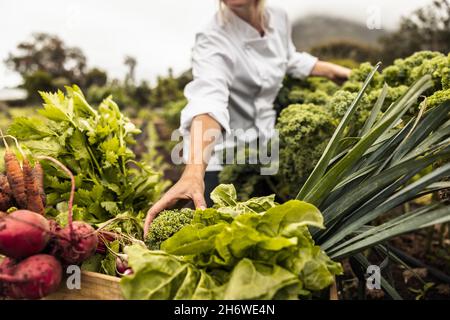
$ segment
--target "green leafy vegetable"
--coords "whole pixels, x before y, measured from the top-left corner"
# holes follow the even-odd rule
[[[220,185],[213,192],[212,199],[216,202],[213,208],[192,211],[192,217],[189,223],[171,236],[161,244],[161,251],[150,251],[136,245],[127,247],[125,251],[135,274],[123,278],[121,284],[125,297],[132,299],[296,299],[302,296],[309,296],[312,292],[324,289],[334,281],[334,276],[343,272],[340,264],[332,261],[313,241],[308,228],[323,228],[323,219],[319,210],[311,204],[296,200],[289,201],[281,205],[274,204],[272,197],[255,198],[242,202],[237,200],[236,193],[232,185]],[[163,218],[165,223],[169,224],[169,217],[173,217],[176,224],[180,221],[173,210]]]
[[[76,191],[74,212],[75,218],[94,224],[107,221],[126,211],[132,216],[143,215],[151,202],[157,199],[165,185],[161,179],[161,174],[148,164],[136,162],[135,155],[130,148],[135,142],[134,136],[141,132],[130,120],[122,114],[114,101],[109,97],[102,101],[97,108],[90,106],[77,86],[67,87],[67,96],[60,91],[53,93],[40,92],[44,102],[43,108],[38,111],[41,116],[16,118],[7,132],[19,139],[24,146],[36,155],[48,155],[59,159],[75,174],[77,191]],[[67,201],[69,195],[70,185],[68,179],[50,164],[43,163],[45,171],[45,190],[48,195],[49,214],[55,216],[59,213],[56,206]],[[141,226],[133,224],[133,230],[124,230],[137,237],[142,236]]]

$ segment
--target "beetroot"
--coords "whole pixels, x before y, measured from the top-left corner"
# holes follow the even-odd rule
[[[56,244],[56,254],[64,264],[78,264],[84,261],[95,253],[98,242],[98,238],[93,228],[87,223],[79,221],[74,221],[71,229],[69,225],[58,232],[58,236]]]
[[[0,218],[0,254],[16,259],[21,259],[41,252],[46,246],[50,238],[50,226],[48,220],[42,216],[34,212],[26,210],[17,210],[10,214]]]
[[[116,269],[119,274],[121,274],[125,273],[127,269],[129,269],[127,258],[127,256],[123,255],[119,255],[116,259]]]
[[[81,221],[73,221],[73,203],[75,192],[75,179],[71,171],[59,161],[51,157],[44,156],[40,156],[37,158],[48,160],[60,167],[71,179],[71,190],[68,205],[68,225],[60,230],[57,225],[52,222],[52,231],[55,232],[57,237],[52,249],[52,253],[59,257],[63,264],[79,264],[94,254],[97,248],[98,242],[98,237],[96,232],[93,227],[86,223]]]
[[[3,259],[0,264],[0,274],[12,274],[14,269],[15,264],[16,264],[15,260],[7,257]]]
[[[56,291],[60,285],[62,277],[62,267],[58,260],[53,256],[44,254],[39,254],[27,258],[22,261],[15,264],[10,260],[2,263],[0,278],[3,293],[6,297],[16,299],[38,299]]]

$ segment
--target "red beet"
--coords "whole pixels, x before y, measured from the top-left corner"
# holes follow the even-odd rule
[[[31,256],[40,252],[45,248],[50,238],[49,222],[41,215],[31,211],[25,210],[17,210],[10,214],[0,218],[0,254],[16,259],[20,259]]]
[[[58,260],[53,256],[44,254],[39,254],[27,258],[19,263],[13,264],[9,259],[1,270],[0,277],[0,282],[2,285],[3,294],[9,298],[18,299],[38,299],[48,295],[56,291],[60,285],[62,277],[62,267]]]
[[[86,223],[81,221],[74,221],[72,224],[72,229],[69,225],[58,232],[58,237],[56,243],[56,254],[64,264],[78,264],[84,261],[94,254],[96,250],[98,242],[98,238],[93,227]]]
[[[52,224],[52,231],[56,233],[57,237],[52,249],[52,251],[56,256],[60,258],[63,264],[79,264],[94,254],[98,243],[98,237],[93,227],[86,223],[81,221],[73,221],[73,203],[75,192],[75,179],[71,171],[59,161],[51,157],[45,156],[40,156],[37,158],[48,160],[54,163],[67,173],[71,180],[71,190],[68,205],[68,225],[60,230],[56,224]]]
[[[127,258],[127,256],[125,255],[121,255],[116,258],[116,269],[119,274],[121,274],[125,273],[127,269],[129,269]]]
[[[0,264],[0,274],[12,274],[16,263],[13,259],[7,257],[3,259]]]
[[[134,273],[132,269],[131,268],[127,268],[123,273],[125,275],[130,275]]]

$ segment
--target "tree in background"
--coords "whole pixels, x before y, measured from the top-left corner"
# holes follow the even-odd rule
[[[447,54],[450,50],[450,0],[434,0],[431,4],[423,8],[416,10],[410,17],[403,18],[399,28],[396,32],[382,38],[381,43],[383,47],[383,61],[386,65],[392,63],[394,59],[408,56],[417,51],[426,50],[439,51]]]
[[[23,77],[31,75],[38,71],[47,73],[53,78],[63,77],[74,83],[78,83],[84,74],[86,66],[86,58],[81,49],[74,47],[69,47],[57,36],[44,33],[34,33],[29,41],[22,41],[17,47],[17,53],[10,53],[6,61],[8,66],[22,75]]]
[[[76,84],[82,88],[86,89],[94,85],[99,86],[105,85],[107,81],[107,74],[103,71],[97,68],[87,70],[86,63],[87,59],[80,48],[67,46],[58,36],[44,33],[34,33],[29,40],[24,41],[18,44],[16,52],[10,53],[5,62],[7,66],[21,75],[23,79],[22,87],[28,91],[28,101],[36,101],[41,100],[37,91],[53,91],[60,89],[67,85]]]
[[[141,81],[139,85],[134,88],[133,96],[137,104],[141,106],[144,106],[149,104],[150,98],[152,91],[148,82],[146,81]]]
[[[87,89],[88,88],[94,85],[98,86],[102,86],[106,85],[108,79],[107,74],[106,72],[95,67],[90,70],[85,74],[84,81],[84,85]]]
[[[134,57],[130,56],[125,56],[124,63],[128,68],[128,71],[125,77],[125,84],[130,86],[134,85],[135,81],[135,71],[137,63],[137,61]]]
[[[53,80],[54,80],[48,72],[38,70],[28,75],[23,75],[23,82],[22,87],[27,91],[28,95],[28,100],[33,101],[38,101],[40,98],[38,91],[54,91],[56,87]]]
[[[183,89],[186,83],[185,75],[184,74],[179,78],[174,77],[172,69],[168,69],[168,77],[163,77],[159,76],[157,79],[157,83],[155,87],[152,91],[150,98],[150,105],[157,108],[162,107],[168,103],[178,100],[183,98]]]

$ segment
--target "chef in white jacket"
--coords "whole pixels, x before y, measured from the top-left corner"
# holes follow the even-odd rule
[[[174,205],[180,199],[192,200],[196,208],[206,208],[209,193],[218,183],[218,174],[224,165],[221,150],[233,144],[233,130],[240,129],[256,132],[262,136],[267,136],[274,129],[276,114],[272,106],[286,73],[296,78],[305,78],[309,76],[323,76],[333,80],[348,78],[351,70],[328,62],[320,61],[315,57],[305,52],[297,52],[291,37],[291,27],[286,12],[280,9],[264,6],[264,0],[221,0],[220,9],[209,24],[197,35],[192,57],[193,81],[186,86],[185,93],[188,103],[181,113],[181,123],[180,130],[184,138],[183,152],[186,165],[182,175],[178,182],[157,202],[148,211],[145,223],[145,234],[152,221],[159,212]],[[223,134],[231,138],[223,138]]]

